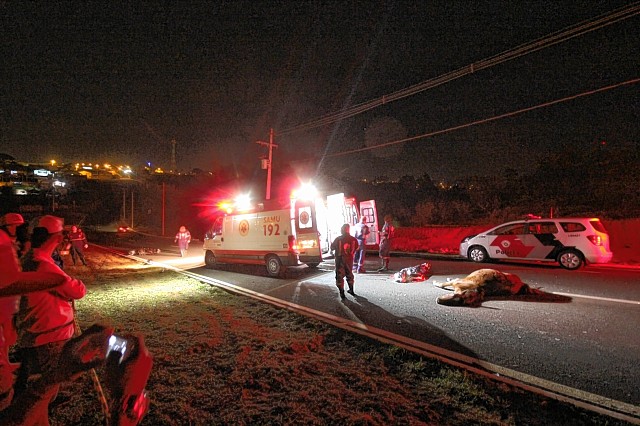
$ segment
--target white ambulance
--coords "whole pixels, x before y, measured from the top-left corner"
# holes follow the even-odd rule
[[[215,268],[219,264],[244,264],[265,265],[269,276],[282,277],[288,267],[299,266],[305,263],[311,267],[315,267],[322,261],[314,202],[302,200],[289,200],[285,203],[272,200],[268,200],[257,204],[254,208],[233,212],[217,218],[205,236],[203,247],[205,264],[210,268]]]

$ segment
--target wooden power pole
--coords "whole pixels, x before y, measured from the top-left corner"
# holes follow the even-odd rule
[[[267,175],[266,194],[265,199],[270,200],[271,184],[272,164],[273,148],[277,148],[279,146],[274,143],[274,131],[271,127],[270,132],[269,142],[259,141],[256,142],[257,144],[268,147],[268,158],[261,158],[262,162],[262,169],[267,169]]]

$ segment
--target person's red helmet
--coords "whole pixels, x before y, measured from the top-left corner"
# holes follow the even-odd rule
[[[14,225],[18,226],[24,224],[24,219],[22,215],[17,213],[7,213],[0,218],[0,226],[9,225]]]

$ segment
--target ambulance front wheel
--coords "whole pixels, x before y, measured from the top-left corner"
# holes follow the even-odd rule
[[[210,251],[206,251],[205,254],[205,263],[206,267],[210,269],[214,269],[216,266],[216,262],[215,255]]]
[[[284,268],[281,261],[278,256],[274,255],[268,255],[265,260],[266,260],[266,267],[268,275],[275,277],[279,277],[284,275]]]

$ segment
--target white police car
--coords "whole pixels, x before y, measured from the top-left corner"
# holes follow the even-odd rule
[[[613,254],[610,250],[610,240],[607,232],[599,218],[536,218],[532,219],[513,221],[497,226],[479,234],[465,237],[460,244],[460,255],[465,257],[474,262],[488,262],[494,260],[506,260],[556,262],[564,268],[571,270],[577,269],[586,263],[608,263],[612,258]]]

